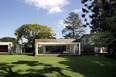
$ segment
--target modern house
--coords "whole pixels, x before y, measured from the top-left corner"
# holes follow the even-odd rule
[[[0,42],[0,54],[22,54],[22,46],[18,44],[16,44],[12,42]]]
[[[35,39],[35,56],[48,55],[48,56],[51,55],[57,55],[55,56],[64,55],[81,55],[81,45],[79,44],[81,44],[79,40],[73,39]]]

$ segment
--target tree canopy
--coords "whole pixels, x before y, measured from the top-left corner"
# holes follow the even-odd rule
[[[95,33],[92,33],[91,37],[89,38],[91,43],[92,44],[99,47],[107,47],[108,45],[109,44],[110,44],[113,38],[112,34],[109,32],[99,32]]]
[[[116,34],[116,29],[115,31],[116,25],[115,26],[116,22],[116,0],[81,0],[84,5],[84,8],[82,8],[84,14],[82,14],[82,17],[85,18],[86,21],[91,28],[92,29],[91,32],[99,32],[108,31]],[[87,20],[86,16],[88,12],[90,18],[92,19],[90,23],[88,22],[87,21]],[[90,4],[87,4],[88,1]]]
[[[33,24],[25,24],[23,25],[17,29],[16,29],[14,34],[16,35],[18,40],[22,40],[23,38],[27,39],[29,43],[33,43],[33,42],[35,38],[42,39],[40,38],[44,39],[47,38],[45,39],[49,38],[53,38],[53,32],[51,28],[45,25]]]
[[[0,38],[0,42],[12,42],[17,43],[17,39],[12,37],[2,37],[4,38]]]
[[[64,24],[66,24],[65,28],[62,30],[62,34],[64,34],[64,38],[71,38],[75,39],[81,36],[84,31],[82,23],[81,24],[81,19],[79,19],[79,17],[77,13],[71,12],[67,18],[65,19],[64,20]]]

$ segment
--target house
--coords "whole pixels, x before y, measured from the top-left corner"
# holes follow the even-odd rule
[[[0,54],[22,54],[22,46],[18,44],[16,44],[12,42],[0,42]]]
[[[56,56],[61,55],[81,55],[81,44],[79,40],[73,39],[35,39],[35,54],[34,52],[35,56],[48,55],[58,55]]]

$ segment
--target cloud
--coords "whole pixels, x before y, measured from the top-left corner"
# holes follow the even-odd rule
[[[63,19],[59,20],[58,27],[61,28],[65,28],[66,24],[65,26],[64,22]]]
[[[49,10],[50,15],[51,14],[55,12],[62,12],[62,11],[59,7],[55,7]]]
[[[24,2],[30,5],[32,5],[38,8],[41,8],[49,11],[50,14],[58,12],[62,12],[62,7],[68,4],[69,4],[68,0],[24,0]]]
[[[74,10],[75,13],[79,13],[82,12],[82,8]]]

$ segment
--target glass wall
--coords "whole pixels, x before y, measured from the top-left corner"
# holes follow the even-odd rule
[[[79,46],[77,44],[75,49],[75,45],[38,45],[38,54],[60,54],[61,52],[61,54],[65,52],[66,53],[70,53],[74,54],[74,49],[75,51],[75,53],[78,54],[78,50],[79,52],[78,48]]]
[[[63,53],[63,51],[66,51],[66,46],[64,45],[55,45],[53,46],[45,46],[47,54],[48,53]]]
[[[42,54],[43,52],[43,46],[42,45],[38,45],[38,54]]]

